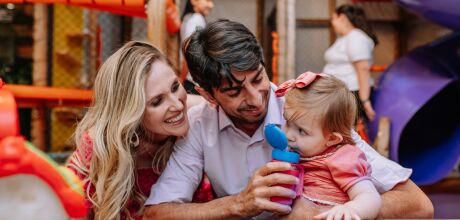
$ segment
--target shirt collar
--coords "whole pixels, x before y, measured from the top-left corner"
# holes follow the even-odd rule
[[[275,124],[279,126],[285,125],[284,124],[283,111],[284,101],[284,97],[276,97],[275,91],[277,88],[276,84],[271,83],[271,87],[269,101],[267,114],[265,118],[264,125],[271,124]]]
[[[234,126],[233,123],[228,117],[224,111],[219,105],[217,108],[218,113],[218,117],[219,129],[221,131],[226,128],[230,126]]]

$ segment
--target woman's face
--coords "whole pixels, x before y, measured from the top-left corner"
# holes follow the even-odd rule
[[[147,129],[156,140],[161,140],[170,136],[183,136],[187,134],[189,127],[187,115],[186,100],[187,98],[186,91],[180,83],[175,73],[169,65],[161,60],[154,62],[145,82],[146,102],[146,107],[142,121],[143,126]]]
[[[345,14],[341,14],[333,13],[332,16],[331,22],[335,32],[336,33],[340,35],[344,32],[343,30],[345,26],[348,19]]]
[[[193,6],[195,12],[198,13],[202,14],[204,16],[208,16],[213,8],[214,6],[213,0],[191,0],[191,2]]]

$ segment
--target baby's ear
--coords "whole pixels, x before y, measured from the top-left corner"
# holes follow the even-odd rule
[[[336,145],[342,142],[343,141],[343,137],[340,133],[336,132],[333,132],[328,135],[328,142],[327,140],[326,144],[328,147]]]

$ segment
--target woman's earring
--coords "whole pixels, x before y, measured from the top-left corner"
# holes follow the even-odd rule
[[[135,133],[134,131],[133,135],[130,140],[130,143],[132,147],[138,147],[139,145],[139,141],[140,143],[139,137],[136,131]]]

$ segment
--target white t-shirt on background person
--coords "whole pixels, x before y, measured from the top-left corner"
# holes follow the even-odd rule
[[[366,33],[356,27],[346,35],[338,38],[330,48],[328,48],[324,55],[326,64],[322,71],[325,73],[330,74],[335,76],[347,84],[350,91],[358,91],[359,87],[357,75],[353,65],[353,62],[364,60],[368,60],[370,65],[372,64],[373,50],[375,45],[373,41]],[[370,78],[369,83],[370,87],[374,85],[373,79]]]
[[[188,14],[184,16],[180,30],[181,47],[179,48],[182,48],[183,44],[184,41],[195,32],[197,28],[203,28],[206,26],[206,22],[204,17],[202,14],[198,13],[188,13]],[[193,82],[191,75],[188,72],[186,79]],[[182,52],[180,52],[180,59],[183,60],[184,58]]]

